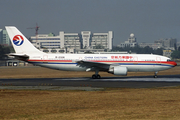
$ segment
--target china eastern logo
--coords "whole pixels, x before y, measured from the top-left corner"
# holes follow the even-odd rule
[[[19,46],[23,44],[24,40],[22,36],[20,35],[16,35],[15,37],[14,35],[13,42],[16,46]]]

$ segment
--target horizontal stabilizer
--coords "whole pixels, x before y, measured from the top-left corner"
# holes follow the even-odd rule
[[[25,61],[30,58],[29,57],[29,56],[25,54],[21,54],[11,53],[6,55],[11,56],[13,56],[17,58],[18,59],[20,59]]]

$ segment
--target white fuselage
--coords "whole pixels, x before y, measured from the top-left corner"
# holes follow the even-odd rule
[[[127,67],[128,72],[137,71],[148,71],[146,72],[155,71],[159,71],[169,69],[175,66],[176,63],[172,61],[168,61],[169,58],[162,56],[150,54],[40,54],[32,54],[34,55],[30,55],[28,62],[41,66],[50,68],[55,69],[71,71],[84,71],[88,69],[88,67],[86,66],[79,66],[76,62],[81,60],[108,64],[111,65],[117,65]]]

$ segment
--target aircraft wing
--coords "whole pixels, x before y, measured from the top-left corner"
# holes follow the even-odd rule
[[[108,64],[99,62],[87,61],[82,60],[80,61],[75,62],[79,64],[76,64],[81,67],[86,67],[87,68],[86,71],[95,70],[95,69],[107,71],[109,68],[111,64]]]

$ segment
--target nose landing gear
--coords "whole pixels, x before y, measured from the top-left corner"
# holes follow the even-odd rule
[[[157,75],[158,71],[156,71],[154,77],[155,78],[159,77]]]

